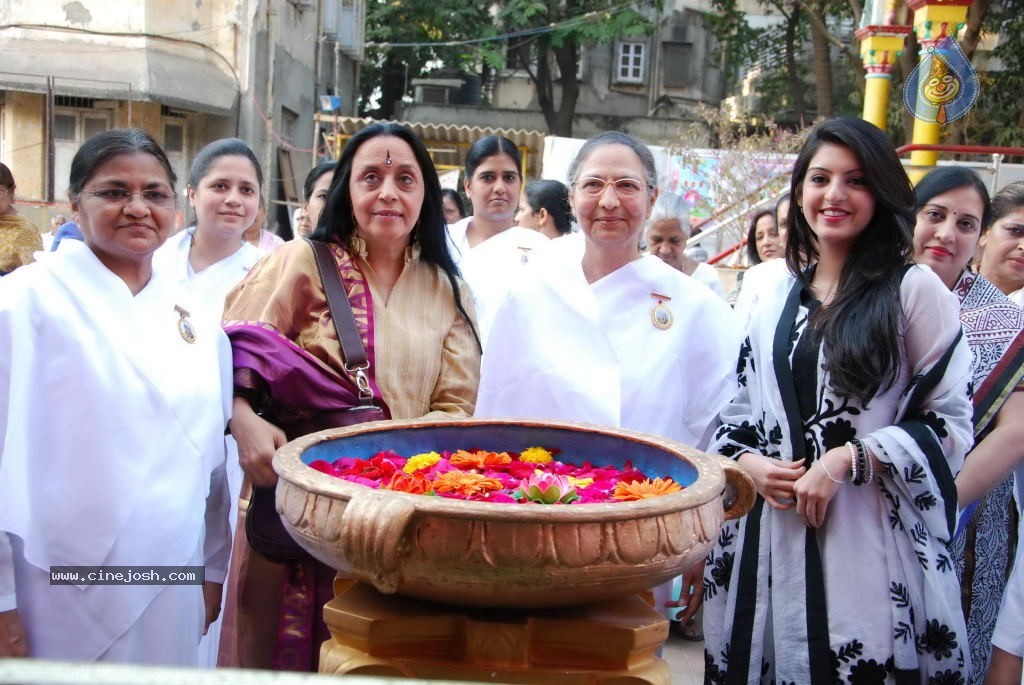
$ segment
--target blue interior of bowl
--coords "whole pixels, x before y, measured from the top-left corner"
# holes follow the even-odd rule
[[[324,441],[307,448],[302,455],[303,462],[308,464],[316,460],[331,462],[344,457],[369,458],[382,450],[391,450],[404,457],[431,451],[466,449],[481,449],[494,452],[507,451],[519,452],[533,446],[562,450],[555,458],[564,462],[579,463],[589,461],[596,465],[610,465],[621,469],[627,460],[651,478],[668,476],[682,485],[691,485],[697,478],[696,468],[667,450],[610,434],[561,428],[512,425],[476,425],[450,426],[438,425],[375,431]]]

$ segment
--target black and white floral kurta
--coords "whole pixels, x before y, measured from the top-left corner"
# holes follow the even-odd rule
[[[857,436],[883,462],[874,482],[861,486],[841,485],[819,530],[808,528],[793,510],[774,510],[760,496],[751,512],[741,520],[726,523],[705,569],[706,683],[962,683],[970,668],[957,578],[947,548],[957,512],[954,478],[972,441],[971,404],[968,395],[972,356],[961,334],[957,299],[930,270],[911,266],[902,279],[901,369],[894,387],[881,391],[867,404],[834,395],[823,368],[824,350],[818,333],[806,327],[807,317],[819,305],[792,276],[781,278],[761,297],[738,362],[740,393],[722,414],[722,425],[708,451],[735,457],[746,450],[785,460],[806,459],[808,466],[829,450]]]

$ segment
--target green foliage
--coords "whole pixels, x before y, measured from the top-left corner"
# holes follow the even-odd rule
[[[747,63],[756,61],[760,45],[759,41],[764,31],[751,28],[747,22],[746,13],[741,11],[738,0],[709,0],[713,11],[704,17],[705,25],[714,37],[716,42],[712,55],[724,64],[727,86],[727,90],[732,90],[735,86],[740,67]]]
[[[776,198],[788,190],[791,158],[801,148],[809,127],[788,130],[777,125],[769,119],[756,128],[736,124],[727,108],[697,107],[695,112],[699,121],[681,130],[680,138],[670,151],[681,158],[683,162],[704,185],[705,190],[693,213],[696,217],[720,214],[719,219],[725,222],[721,230],[725,243],[737,242],[745,236],[747,214],[752,207],[774,204]],[[714,150],[701,150],[709,137],[713,144]]]
[[[366,39],[368,44],[365,60],[360,67],[360,113],[390,117],[398,100],[411,93],[411,79],[422,77],[440,65],[455,71],[474,68],[480,59],[476,45],[445,45],[441,43],[479,38],[495,31],[493,21],[487,4],[450,0],[367,0]],[[392,47],[390,43],[418,43],[423,45],[415,47]],[[376,92],[380,98],[380,105],[374,109],[369,103]]]
[[[984,126],[986,135],[984,142],[995,145],[1012,146],[1024,146],[1024,100],[1020,97],[1024,89],[1024,0],[1003,0],[991,8],[984,23],[984,29],[1000,35],[1000,41],[992,55],[1001,62],[1002,69],[981,74],[981,92],[975,110],[968,115],[972,121]]]

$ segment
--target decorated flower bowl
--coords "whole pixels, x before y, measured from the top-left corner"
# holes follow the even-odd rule
[[[570,422],[471,419],[446,421],[393,421],[366,423],[307,435],[283,446],[273,458],[279,478],[276,505],[288,532],[316,558],[345,574],[372,584],[378,591],[467,606],[533,609],[586,603],[636,593],[669,580],[703,558],[711,548],[725,519],[741,517],[753,505],[755,493],[751,480],[732,461],[649,435]],[[470,501],[376,489],[318,472],[308,464],[346,457],[368,458],[386,449],[402,455],[461,448],[518,452],[537,445],[558,449],[564,457],[623,468],[627,461],[650,476],[669,477],[685,487],[679,492],[628,502],[542,505]]]

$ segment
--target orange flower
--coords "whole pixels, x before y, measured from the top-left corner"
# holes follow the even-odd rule
[[[503,485],[499,480],[475,473],[469,473],[453,470],[439,475],[433,482],[433,487],[436,493],[454,493],[465,497],[482,496],[490,492],[503,490]]]
[[[486,468],[510,463],[512,459],[506,452],[495,453],[479,450],[473,452],[469,452],[465,450],[459,450],[450,457],[449,461],[452,466],[463,469],[478,469],[482,470]]]
[[[647,479],[643,481],[617,483],[612,494],[613,499],[623,501],[632,501],[665,495],[681,491],[681,487],[670,478],[657,478],[653,481]]]
[[[420,473],[416,473],[411,475],[399,471],[392,474],[390,480],[384,487],[385,489],[413,494],[426,495],[432,491],[432,485],[430,481]]]

